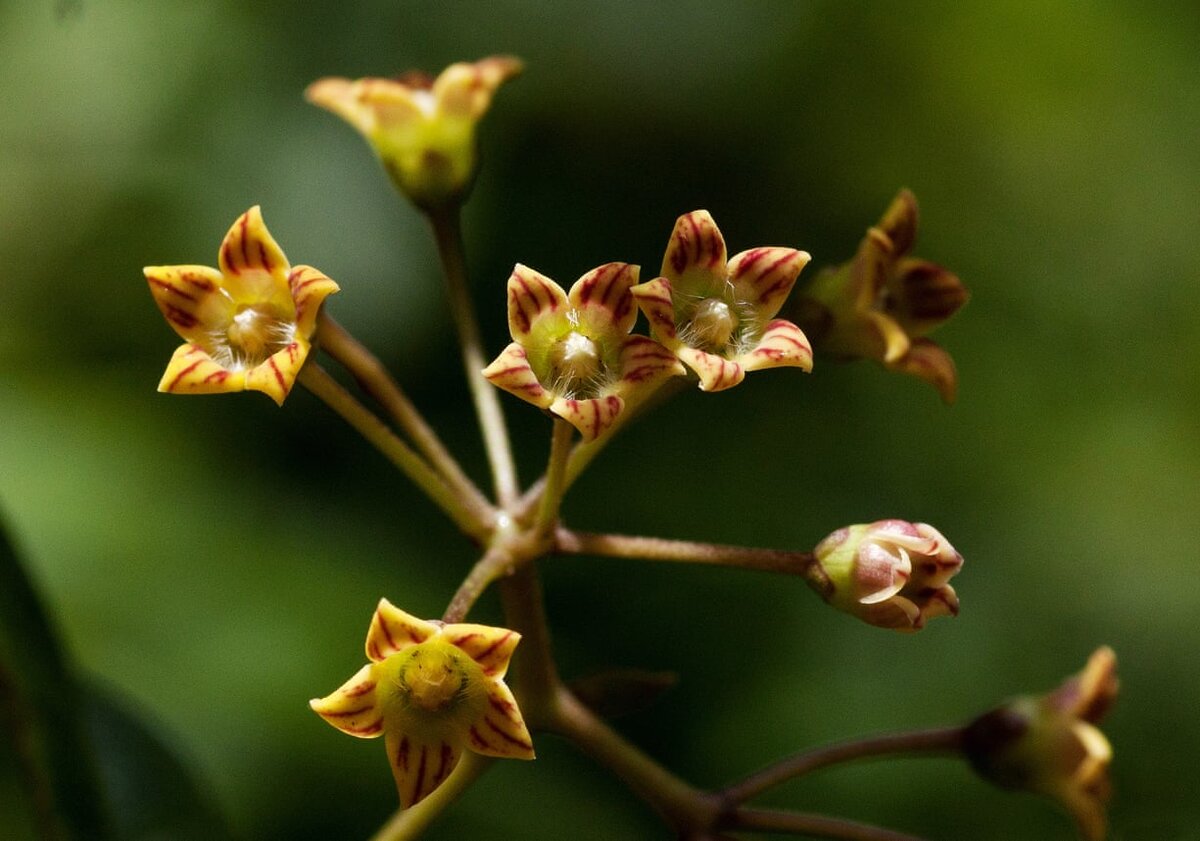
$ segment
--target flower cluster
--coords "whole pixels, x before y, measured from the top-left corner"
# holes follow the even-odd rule
[[[566,294],[556,282],[519,264],[508,281],[508,323],[513,341],[483,372],[493,384],[572,423],[586,441],[595,439],[614,424],[631,396],[647,392],[666,378],[685,374],[684,363],[696,373],[702,391],[719,391],[739,384],[747,371],[786,366],[811,370],[812,354],[804,334],[793,323],[774,317],[809,257],[805,252],[779,246],[746,250],[728,261],[723,237],[708,212],[701,210],[680,217],[671,236],[660,277],[638,285],[639,267],[613,262],[586,273]],[[650,322],[652,338],[629,334],[636,319],[635,301]]]

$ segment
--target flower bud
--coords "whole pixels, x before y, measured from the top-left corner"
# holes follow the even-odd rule
[[[814,550],[815,561],[808,570],[808,581],[829,604],[872,625],[903,631],[918,631],[930,617],[958,614],[958,598],[948,582],[961,568],[963,559],[936,529],[924,523],[914,524],[900,520],[882,520],[874,523],[854,525],[837,530],[824,539]]]
[[[1115,699],[1119,685],[1115,673],[1115,654],[1106,646],[1094,652],[1083,672],[1066,680],[1056,691],[1040,696],[1024,696],[1012,700],[974,720],[965,730],[964,749],[973,767],[983,777],[1001,788],[1026,790],[1053,798],[1073,816],[1083,837],[1089,841],[1101,841],[1106,835],[1106,803],[1111,789],[1107,773],[1113,752],[1104,734],[1095,726]]]

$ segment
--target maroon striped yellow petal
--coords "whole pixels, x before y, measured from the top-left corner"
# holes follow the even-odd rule
[[[894,362],[889,364],[889,368],[918,377],[933,386],[947,405],[956,401],[958,382],[956,367],[951,355],[930,339],[913,339],[907,352]]]
[[[578,313],[580,323],[589,335],[599,337],[615,334],[622,335],[630,331],[636,319],[637,309],[629,291],[638,281],[639,267],[622,262],[612,262],[596,268],[582,276],[572,287],[568,296],[569,303]]]
[[[219,265],[224,277],[224,289],[237,305],[259,305],[267,303],[273,305],[284,320],[294,321],[295,309],[288,283],[289,264],[284,254],[267,229],[262,218],[260,207],[256,205],[241,215],[226,234],[219,251]]]
[[[521,637],[519,633],[503,628],[463,623],[447,625],[442,631],[442,639],[459,648],[481,667],[485,675],[491,678],[500,679],[504,677],[514,650]]]
[[[710,275],[724,275],[726,271],[727,253],[725,242],[711,215],[705,210],[697,210],[679,217],[672,232],[662,264],[661,274],[675,281],[687,275],[697,271]]]
[[[762,247],[740,252],[729,262],[729,279],[735,286],[737,299],[755,308],[759,318],[768,319],[775,315],[783,304],[801,271],[811,258],[807,252],[785,247]]]
[[[374,664],[367,664],[345,683],[326,698],[309,700],[310,707],[328,723],[345,733],[360,738],[374,738],[383,733],[383,706],[378,702],[377,681]]]
[[[549,407],[551,412],[572,424],[580,433],[584,442],[594,440],[611,426],[624,408],[624,399],[614,394],[588,399],[562,398],[555,398]]]
[[[532,740],[522,715],[511,692],[505,684],[499,681],[490,681],[488,688],[487,705],[482,716],[468,728],[467,746],[475,752],[489,756],[530,760],[535,758]]]
[[[696,373],[699,379],[700,390],[707,392],[717,392],[733,387],[741,383],[745,376],[745,371],[739,363],[695,348],[681,347],[676,352],[679,358]]]
[[[226,328],[234,313],[235,306],[229,297],[221,291],[222,275],[210,267],[191,265],[145,267],[143,271],[154,299],[167,321],[182,338],[190,342],[203,342],[209,333]]]
[[[517,263],[507,283],[509,328],[513,339],[519,342],[528,338],[542,320],[553,314],[564,314],[568,307],[567,295],[557,283],[534,270]]]
[[[497,89],[502,83],[520,73],[524,64],[513,56],[493,56],[473,63],[455,63],[446,68],[433,83],[432,92],[442,115],[477,120],[486,112]]]
[[[229,370],[220,365],[200,346],[193,344],[184,344],[175,351],[158,386],[158,391],[182,394],[210,394],[242,391],[246,388],[244,372]]]
[[[421,801],[443,783],[457,764],[462,752],[460,745],[437,739],[422,738],[412,733],[402,733],[389,729],[386,734],[385,744],[402,808],[407,808]]]
[[[397,608],[385,598],[380,600],[371,622],[366,641],[366,655],[371,661],[378,662],[397,652],[425,641],[439,631],[439,627],[432,623],[419,619]]]
[[[619,368],[619,379],[615,387],[618,393],[626,397],[636,391],[651,387],[666,378],[685,375],[686,370],[673,353],[662,345],[646,337],[634,335],[626,338],[621,349]]]
[[[311,338],[315,330],[317,317],[322,303],[329,295],[339,291],[339,285],[323,273],[311,266],[301,265],[293,268],[288,277],[290,292],[295,305],[296,315],[296,326],[298,334],[306,338]]]
[[[969,294],[957,275],[934,263],[922,259],[906,258],[899,261],[888,285],[887,310],[910,336],[924,335],[952,317],[969,300]]]
[[[769,323],[760,340],[753,348],[737,357],[737,361],[747,371],[751,371],[777,367],[798,367],[807,372],[812,370],[813,359],[812,348],[805,335],[795,324],[785,320],[778,319]]]
[[[666,278],[661,277],[632,287],[630,291],[638,306],[645,315],[650,325],[651,331],[654,337],[665,344],[674,342],[677,335],[671,282]]]
[[[484,377],[497,386],[543,409],[549,408],[554,398],[540,383],[528,362],[526,350],[519,344],[513,341],[482,373]]]
[[[895,249],[892,241],[883,231],[876,227],[870,227],[861,242],[848,278],[851,287],[848,291],[852,297],[855,310],[864,311],[873,308],[880,291],[885,285],[892,272],[896,259]]]
[[[292,388],[295,380],[307,357],[310,347],[308,340],[297,336],[293,341],[258,365],[245,372],[245,389],[263,392],[275,401],[278,405],[282,405]]]

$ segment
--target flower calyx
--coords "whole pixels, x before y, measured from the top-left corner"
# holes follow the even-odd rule
[[[365,646],[369,663],[329,696],[310,701],[310,707],[335,728],[359,738],[383,737],[402,807],[407,808],[428,796],[450,775],[465,749],[493,757],[534,759],[531,737],[512,693],[503,680],[520,635],[507,629],[471,624],[447,624],[417,619],[381,598],[371,622]]]
[[[310,266],[291,266],[264,224],[258,205],[243,213],[226,234],[218,253],[218,269],[195,265],[151,266],[144,269],[151,293],[170,326],[186,341],[174,354],[158,386],[158,391],[191,394],[231,392],[246,390],[262,391],[282,406],[310,350],[320,307],[326,297],[340,289],[334,281]]]
[[[638,266],[617,262],[600,266],[580,277],[567,293],[554,280],[518,263],[508,281],[508,321],[513,342],[482,372],[491,383],[571,423],[586,441],[593,440],[614,424],[630,399],[646,392],[664,379],[685,373],[675,356],[655,341],[643,336],[629,335],[638,314],[629,290],[638,282]]]
[[[697,210],[679,217],[672,233],[658,278],[634,287],[632,293],[651,324],[652,336],[679,357],[697,375],[701,391],[719,391],[738,385],[749,371],[786,366],[812,370],[812,349],[802,330],[792,322],[775,317],[810,256],[806,252],[784,247],[762,247],[744,251],[727,260],[726,242],[708,210]]]
[[[959,600],[949,581],[962,568],[963,558],[944,537],[931,525],[892,519],[840,528],[828,536],[814,548],[814,561],[805,572],[808,582],[829,604],[872,625],[907,632],[919,631],[931,617],[958,614]]]

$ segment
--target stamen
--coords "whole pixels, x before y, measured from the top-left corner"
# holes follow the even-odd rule
[[[720,298],[706,298],[696,306],[687,331],[695,345],[711,351],[724,351],[732,338],[738,320],[730,306]]]
[[[576,331],[572,331],[552,345],[549,352],[549,362],[552,368],[553,380],[557,385],[556,391],[572,395],[602,379],[603,364],[597,344],[590,338]]]

